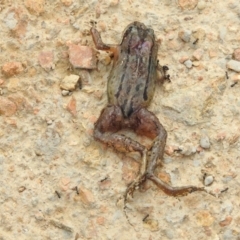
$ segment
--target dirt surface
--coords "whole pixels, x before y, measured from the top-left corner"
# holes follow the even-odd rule
[[[240,104],[239,93],[240,67],[239,44],[240,5],[238,0],[172,1],[167,0],[159,1],[154,0],[142,1],[127,0],[97,1],[80,1],[64,0],[58,1],[30,0],[20,1],[2,0],[0,7],[1,33],[0,64],[1,68],[0,89],[0,239],[42,239],[99,239],[119,240],[142,239],[189,239],[193,240],[208,239],[240,239],[240,189],[239,162],[240,136],[239,113]],[[154,99],[149,109],[154,112],[168,132],[167,146],[162,164],[155,172],[158,177],[174,186],[192,185],[205,188],[213,195],[202,192],[195,192],[187,196],[175,198],[166,195],[149,181],[143,189],[134,192],[134,198],[128,200],[126,211],[128,221],[123,210],[123,195],[127,186],[137,175],[139,165],[134,159],[139,159],[139,155],[129,154],[121,154],[94,141],[92,135],[94,123],[107,103],[106,87],[107,79],[111,66],[109,55],[104,52],[95,52],[82,47],[86,51],[80,60],[84,60],[89,53],[91,58],[89,63],[83,62],[90,68],[95,67],[94,56],[98,57],[98,69],[81,69],[70,63],[70,55],[74,53],[76,45],[95,48],[89,32],[93,22],[97,22],[96,27],[101,33],[104,42],[118,44],[121,40],[122,32],[128,24],[137,20],[154,29],[158,41],[160,45],[158,55],[161,64],[169,67],[171,81],[157,87]],[[71,74],[76,75],[70,78],[78,85],[77,74],[81,79],[81,88],[66,90],[60,88],[63,80]],[[152,143],[145,139],[130,132],[124,132],[149,147]]]

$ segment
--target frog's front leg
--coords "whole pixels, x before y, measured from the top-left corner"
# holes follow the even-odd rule
[[[98,50],[101,50],[108,51],[112,52],[115,57],[117,57],[114,55],[118,55],[118,46],[109,44],[102,43],[104,42],[102,41],[100,33],[98,32],[96,28],[92,27],[90,31],[91,34],[95,45]]]
[[[95,125],[94,132],[93,134],[95,139],[104,143],[108,145],[121,152],[132,152],[136,151],[140,153],[142,157],[146,158],[146,147],[137,142],[130,138],[120,134],[115,133],[124,127],[125,127],[124,120],[121,109],[117,106],[111,105],[112,106],[107,106],[102,112],[100,116]]]

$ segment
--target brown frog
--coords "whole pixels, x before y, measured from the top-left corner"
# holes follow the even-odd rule
[[[126,203],[128,194],[132,195],[135,189],[148,179],[155,183],[157,186],[167,194],[173,196],[181,196],[196,191],[206,191],[202,188],[193,186],[179,187],[173,187],[165,183],[154,175],[154,170],[158,164],[158,160],[163,158],[167,135],[166,131],[154,114],[146,109],[152,100],[158,77],[158,72],[162,73],[162,79],[167,79],[170,77],[166,73],[167,67],[161,67],[158,63],[157,57],[158,49],[158,45],[155,39],[154,31],[150,28],[148,28],[142,23],[138,22],[134,22],[127,26],[124,32],[122,41],[120,45],[110,45],[104,44],[98,31],[94,27],[90,30],[97,49],[113,52],[113,64],[111,72],[108,79],[108,104],[103,110],[95,125],[94,132],[94,138],[99,141],[108,145],[121,152],[139,152],[142,158],[141,167],[138,176],[135,180],[126,190],[124,203]],[[154,140],[150,150],[136,141],[123,135],[116,133],[122,129],[132,129],[136,134],[143,135]]]

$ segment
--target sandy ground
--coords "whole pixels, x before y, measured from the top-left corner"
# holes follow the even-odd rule
[[[239,23],[240,9],[239,1],[233,0],[178,1],[163,0],[81,1],[64,0],[60,1],[2,0],[0,7],[1,33],[0,58],[1,69],[0,86],[0,174],[0,240],[19,239],[53,240],[64,239],[113,239],[117,240],[140,239],[215,239],[240,239],[240,204],[239,121],[239,109],[240,105],[237,66],[234,72],[226,67],[240,43]],[[214,193],[215,197],[204,192],[196,192],[184,197],[168,197],[149,181],[143,191],[135,191],[133,200],[129,199],[126,210],[129,221],[124,214],[122,197],[127,186],[136,176],[139,166],[134,159],[138,155],[122,154],[95,142],[92,136],[94,123],[107,103],[106,89],[107,77],[111,68],[107,53],[99,52],[98,70],[75,69],[69,62],[69,44],[76,44],[94,47],[89,31],[92,21],[96,21],[104,42],[118,44],[121,40],[122,32],[128,24],[137,19],[153,29],[160,45],[158,55],[161,64],[168,65],[170,69],[171,81],[157,87],[154,99],[149,109],[154,112],[169,133],[162,167],[156,170],[156,175],[175,186],[195,185],[200,187],[205,186],[208,191]],[[70,74],[81,75],[81,86],[69,94],[60,89],[60,82]],[[132,137],[149,146],[151,142],[127,132]],[[41,62],[41,56],[45,55],[45,61]]]

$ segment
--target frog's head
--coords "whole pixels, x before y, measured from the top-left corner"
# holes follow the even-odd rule
[[[124,32],[122,41],[121,45],[121,49],[130,53],[133,50],[139,50],[145,52],[149,52],[155,41],[155,37],[154,32],[151,28],[148,28],[142,23],[136,21],[128,25]]]

